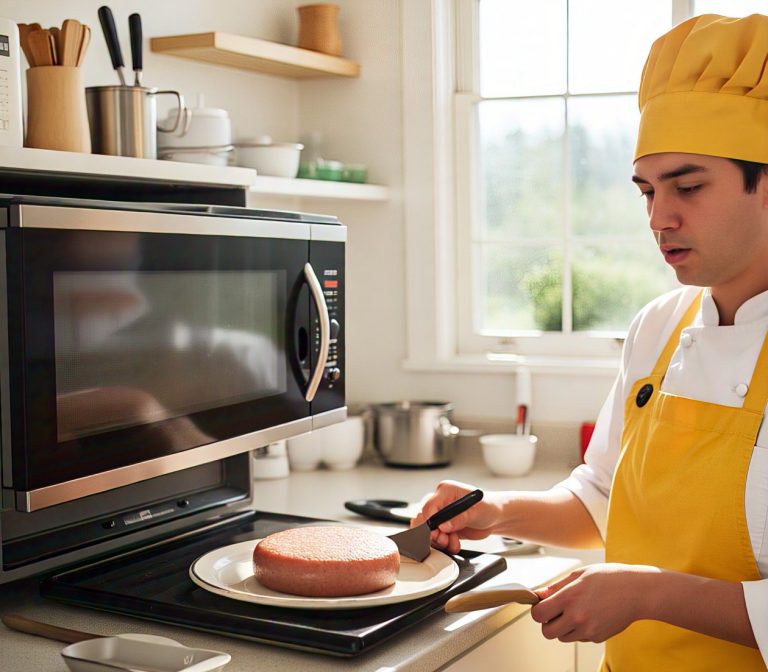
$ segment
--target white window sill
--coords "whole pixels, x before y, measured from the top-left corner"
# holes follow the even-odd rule
[[[620,358],[601,358],[511,355],[494,353],[487,355],[468,355],[445,357],[430,359],[407,359],[402,362],[404,370],[412,372],[496,373],[505,375],[524,367],[532,372],[567,375],[593,375],[609,377],[615,377],[620,368]]]

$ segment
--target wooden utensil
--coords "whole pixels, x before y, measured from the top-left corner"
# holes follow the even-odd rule
[[[32,56],[32,61],[33,67],[50,65],[54,65],[51,43],[52,37],[47,29],[32,30],[27,34],[28,46]]]
[[[59,64],[66,66],[76,66],[82,41],[82,25],[79,21],[72,19],[68,19],[63,22],[61,33],[59,59]]]
[[[470,611],[505,605],[512,602],[531,605],[537,604],[540,600],[537,594],[521,584],[511,583],[503,585],[472,590],[457,595],[449,599],[444,606],[446,612],[453,613]]]
[[[81,23],[81,38],[76,62],[76,66],[81,66],[84,60],[85,56],[91,37],[91,30],[89,26]]]
[[[61,65],[61,44],[60,39],[61,28],[55,26],[48,29],[52,37],[53,43],[53,53],[54,65]]]
[[[6,627],[10,629],[59,641],[69,643],[76,643],[81,641],[103,637],[104,636],[91,633],[69,629],[51,625],[37,621],[15,614],[0,615],[0,619]]]

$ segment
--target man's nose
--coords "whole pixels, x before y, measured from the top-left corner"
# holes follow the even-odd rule
[[[680,218],[677,210],[667,197],[662,196],[655,194],[649,210],[649,221],[651,230],[655,232],[678,228],[680,225]]]

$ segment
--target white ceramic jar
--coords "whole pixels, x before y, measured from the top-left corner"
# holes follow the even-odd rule
[[[232,128],[229,114],[226,109],[208,107],[204,107],[202,96],[198,96],[198,105],[187,109],[188,123],[182,123],[178,131],[174,133],[162,133],[158,135],[158,147],[165,148],[207,148],[228,146],[232,144]],[[177,110],[171,110],[162,126],[169,127],[176,121]]]

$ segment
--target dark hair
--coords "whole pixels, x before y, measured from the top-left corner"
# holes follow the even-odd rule
[[[755,193],[757,189],[757,185],[761,175],[764,174],[768,177],[768,164],[764,164],[750,161],[735,159],[731,159],[741,170],[743,175],[744,189],[746,193]]]

